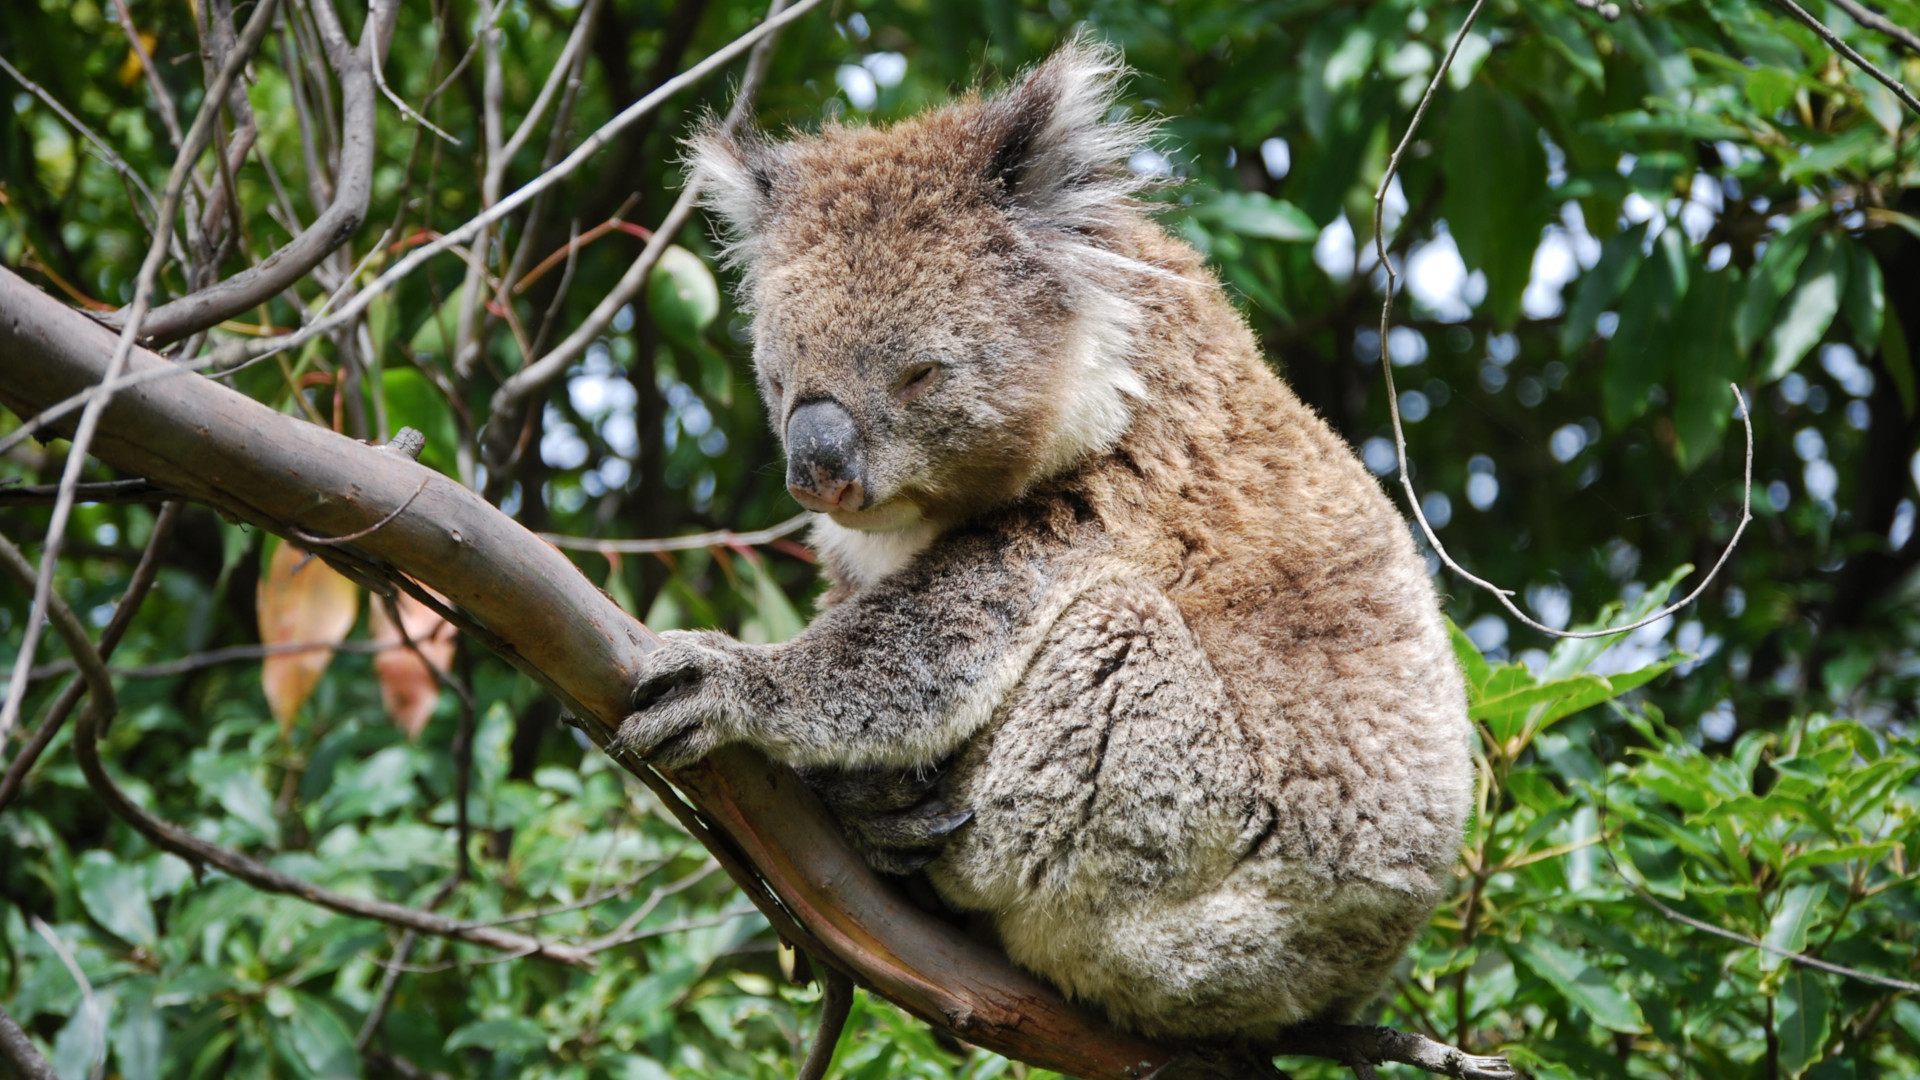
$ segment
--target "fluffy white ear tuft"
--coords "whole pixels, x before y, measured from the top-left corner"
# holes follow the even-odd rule
[[[1032,211],[1047,226],[1072,230],[1095,226],[1153,180],[1128,170],[1126,160],[1146,146],[1154,126],[1149,122],[1113,117],[1120,83],[1128,73],[1119,50],[1079,35],[1030,72],[1015,87],[987,104],[984,135],[994,143],[988,178],[1008,206]]]
[[[702,203],[720,216],[728,236],[728,256],[735,260],[750,256],[751,244],[768,217],[777,155],[774,147],[755,136],[737,136],[724,131],[711,121],[687,140],[688,176],[700,179]]]

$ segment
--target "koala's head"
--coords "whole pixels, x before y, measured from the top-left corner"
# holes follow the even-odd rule
[[[788,455],[788,488],[801,503],[855,529],[899,529],[923,520],[947,524],[1006,501],[1120,437],[1144,388],[1129,362],[1136,311],[1126,281],[1151,269],[1123,255],[1115,241],[1140,222],[1130,197],[1144,182],[1124,166],[1146,137],[1145,125],[1108,119],[1122,66],[1112,50],[1075,41],[994,98],[973,97],[887,128],[828,126],[822,133],[781,142],[709,131],[693,138],[691,162],[729,233],[729,258],[744,270],[741,300],[753,314],[758,386]]]

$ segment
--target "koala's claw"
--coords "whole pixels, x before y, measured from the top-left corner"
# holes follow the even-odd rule
[[[728,682],[733,674],[732,658],[719,649],[701,642],[698,635],[670,633],[664,646],[647,657],[629,696],[632,713],[623,721],[616,740],[619,747],[643,761],[664,768],[676,768],[691,764],[734,736],[737,727],[738,695]]]

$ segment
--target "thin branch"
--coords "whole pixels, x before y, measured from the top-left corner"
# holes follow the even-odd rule
[[[1834,32],[1793,0],[1772,0],[1776,4],[1785,9],[1796,19],[1811,29],[1840,54],[1889,89],[1915,114],[1920,115],[1920,100],[1902,83],[1878,67],[1851,47]]]
[[[412,251],[363,290],[344,309],[289,336],[265,341],[229,343],[213,355],[214,366],[225,369],[270,353],[295,348],[358,317],[378,297],[430,259],[470,240],[487,226],[519,208],[540,193],[563,180],[596,155],[625,128],[682,91],[728,63],[769,34],[804,15],[822,0],[801,0],[778,17],[766,21],[633,103],[587,138],[561,162],[456,229]]]
[[[270,26],[279,0],[261,0],[237,45],[208,92],[169,177],[151,241],[137,279],[134,299],[102,384],[116,380],[128,364],[165,255],[174,220],[195,161],[207,143],[226,92]],[[40,573],[32,588],[34,598],[4,705],[0,707],[0,742],[4,742],[18,718],[42,624],[47,616],[59,551],[73,503],[73,491],[85,466],[87,453],[110,395],[109,391],[88,401],[77,424],[45,542]]]
[[[117,648],[157,577],[160,553],[171,534],[183,507],[183,503],[173,502],[165,505],[158,514],[146,547],[108,624],[102,631],[97,651],[103,662]],[[24,787],[26,777],[59,730],[89,685],[86,679],[77,679],[64,688],[0,780],[0,812],[4,811]],[[78,659],[66,661],[77,669]],[[0,757],[5,745],[0,742]]]
[[[174,496],[144,479],[123,480],[75,484],[73,491],[73,502],[89,504],[145,504],[165,502]],[[22,508],[54,505],[58,499],[61,485],[0,485],[0,508]]]
[[[54,929],[37,915],[29,914],[28,919],[32,928],[49,945],[80,989],[86,1010],[95,1018],[94,1044],[89,1050],[88,1076],[93,1080],[98,1080],[104,1068],[107,1052],[106,1035],[108,1018],[101,1008],[92,985],[72,952]]]
[[[363,222],[371,195],[376,148],[375,131],[376,95],[371,69],[372,19],[358,48],[347,39],[328,3],[314,4],[328,62],[340,80],[342,101],[340,158],[333,195],[325,210],[295,237],[257,265],[154,309],[144,321],[146,339],[165,344],[229,319],[291,287],[352,236]],[[109,325],[125,326],[127,311],[108,318]],[[331,330],[352,321],[343,318],[327,327]],[[251,47],[240,52],[250,56]]]
[[[379,1028],[398,990],[398,984],[403,972],[397,967],[387,967],[373,1006],[369,1011],[355,1037],[354,1044],[357,1052],[364,1052]],[[403,932],[394,949],[393,963],[403,965],[418,941],[418,933],[410,929]],[[446,879],[427,902],[426,910],[435,910],[451,895],[461,879],[457,874]]]
[[[339,537],[320,537],[294,526],[289,527],[291,532],[304,543],[326,546],[337,546],[361,540],[391,523],[409,508],[417,497],[426,489],[429,479],[423,478],[412,494],[396,508],[370,525]]]
[[[1440,85],[1486,0],[1475,0],[1443,60],[1434,73],[1402,137],[1392,153],[1374,193],[1373,228],[1376,263],[1384,272],[1384,294],[1380,317],[1380,358],[1395,443],[1399,476],[1411,512],[1437,557],[1458,576],[1493,595],[1518,621],[1539,632],[1561,638],[1606,638],[1652,624],[1687,606],[1700,596],[1727,562],[1751,521],[1753,438],[1750,410],[1738,386],[1730,384],[1746,434],[1745,481],[1742,516],[1724,551],[1690,594],[1642,619],[1626,625],[1591,631],[1568,631],[1550,627],[1527,615],[1513,600],[1516,591],[1499,587],[1469,572],[1451,556],[1428,521],[1412,482],[1404,431],[1388,346],[1391,311],[1399,276],[1386,252],[1384,210],[1386,193]]]
[[[0,1056],[22,1080],[60,1080],[59,1075],[39,1052],[24,1031],[4,1009],[0,1007]]]
[[[1899,25],[1855,0],[1830,0],[1847,13],[1857,23],[1886,35],[1915,55],[1920,55],[1920,34]]]
[[[836,970],[826,969],[823,974],[823,990],[821,1000],[821,1017],[814,1042],[797,1073],[796,1080],[824,1080],[851,1009],[854,988],[851,978]]]
[[[687,176],[682,191],[635,261],[580,325],[549,353],[529,363],[502,383],[492,397],[488,422],[479,442],[497,466],[502,462],[523,401],[564,372],[612,323],[619,313],[646,287],[653,270],[677,232],[691,216],[699,199],[702,178],[696,174]],[[756,44],[732,104],[722,122],[721,130],[731,132],[745,120],[770,63],[774,36],[770,34]],[[787,0],[772,0],[763,27],[778,24]],[[807,6],[805,0],[793,10]]]
[[[259,890],[292,896],[337,912],[524,955],[538,955],[567,964],[585,966],[591,962],[587,953],[575,948],[551,945],[527,936],[489,928],[471,926],[388,901],[345,896],[323,888],[218,845],[150,813],[133,802],[105,771],[97,742],[104,724],[117,710],[117,702],[104,661],[65,600],[55,593],[47,615],[75,658],[90,693],[89,705],[76,726],[73,751],[90,785],[111,810],[158,847],[196,864],[214,867]],[[0,536],[0,567],[25,586],[37,579],[33,567],[11,542]]]
[[[763,545],[792,534],[812,522],[816,515],[809,513],[801,513],[767,529],[745,532],[722,530],[686,536],[660,539],[616,539],[606,540],[547,533],[537,533],[542,539],[563,549],[606,553],[639,554],[723,547],[750,547]]]
[[[109,668],[110,674],[119,679],[153,679],[171,677],[234,662],[258,660],[271,656],[318,651],[373,655],[389,647],[381,643],[361,640],[335,642],[291,642],[229,646],[192,654],[172,660],[143,665]],[[35,667],[29,677],[36,682],[77,670],[73,660],[65,659]]]

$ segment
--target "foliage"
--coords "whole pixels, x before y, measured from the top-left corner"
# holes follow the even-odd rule
[[[1582,643],[1524,639],[1488,597],[1441,576],[1475,702],[1486,785],[1457,895],[1417,945],[1383,1017],[1480,1050],[1502,1049],[1539,1076],[1899,1076],[1920,1074],[1920,1005],[1912,996],[1782,962],[1669,919],[1637,892],[1728,931],[1884,975],[1920,979],[1915,713],[1920,685],[1912,341],[1920,329],[1920,215],[1913,115],[1776,7],[1720,1],[1627,5],[1616,21],[1567,0],[1494,0],[1470,34],[1387,199],[1390,251],[1408,280],[1389,337],[1423,510],[1462,563],[1512,588],[1549,625],[1653,609],[1678,566],[1711,564],[1739,521],[1741,454],[1727,382],[1754,400],[1755,527],[1696,607],[1621,638]],[[334,888],[482,919],[603,900],[519,924],[559,938],[645,933],[583,972],[420,939],[365,1054],[353,1049],[400,934],[187,870],[100,809],[59,737],[0,821],[0,998],[71,1079],[100,1059],[123,1076],[378,1075],[408,1067],[459,1076],[783,1076],[811,1028],[815,994],[786,980],[773,936],[651,799],[565,731],[527,680],[463,640],[450,669],[475,704],[443,692],[416,743],[387,721],[374,660],[343,651],[277,725],[255,659],[160,671],[155,664],[256,642],[263,539],[200,510],[184,516],[157,588],[113,662],[131,670],[105,753],[138,799],[203,834]],[[1161,220],[1207,252],[1281,371],[1384,478],[1394,471],[1379,373],[1371,192],[1467,7],[1394,0],[998,0],[976,5],[858,0],[806,16],[784,33],[757,111],[768,126],[902,116],[1038,59],[1078,21],[1127,49],[1135,107],[1164,121],[1161,151],[1132,165],[1175,174]],[[477,363],[456,367],[466,261],[437,260],[369,309],[361,385],[333,339],[241,373],[235,385],[275,407],[378,441],[407,424],[427,434],[426,463],[475,484],[533,529],[626,538],[766,526],[791,513],[749,374],[744,328],[703,228],[684,229],[644,294],[533,408],[513,469],[488,473],[474,440],[498,381],[585,319],[678,192],[675,139],[699,108],[725,109],[728,87],[715,78],[626,135],[484,253],[500,270],[523,245],[543,271],[482,320]],[[460,63],[485,30],[472,0],[438,0],[404,10],[385,70],[393,91],[461,141],[448,145],[381,104],[373,201],[365,225],[321,269],[213,338],[290,328],[482,205],[484,60]],[[129,45],[115,3],[44,0],[0,6],[0,53],[86,124],[157,191],[174,155],[151,74],[187,123],[201,102],[195,5],[133,1],[152,72]],[[79,303],[125,304],[146,237],[137,194],[44,103],[15,85],[0,142],[0,258]],[[269,39],[250,88],[260,143],[237,173],[244,231],[220,267],[228,274],[264,258],[325,203],[331,97],[306,21]],[[588,575],[656,627],[718,625],[759,641],[791,636],[818,585],[806,559],[782,545],[579,558]],[[747,0],[606,0],[561,148],[760,17]],[[863,997],[834,1075],[992,1076],[1025,1068],[938,1041],[919,1023]],[[79,508],[59,591],[95,627],[109,617],[154,522],[147,506]],[[524,116],[563,49],[580,4],[506,0],[496,16],[505,118]],[[1911,87],[1920,65],[1829,1],[1809,9]],[[47,483],[65,460],[60,442],[10,451],[9,474]],[[506,191],[538,174],[550,122],[510,162]],[[18,648],[25,596],[5,585],[0,654]],[[0,529],[19,539],[44,534],[45,510],[5,508]],[[1877,0],[1894,24],[1920,26],[1914,0]],[[27,699],[36,719],[63,679],[46,677]]]

